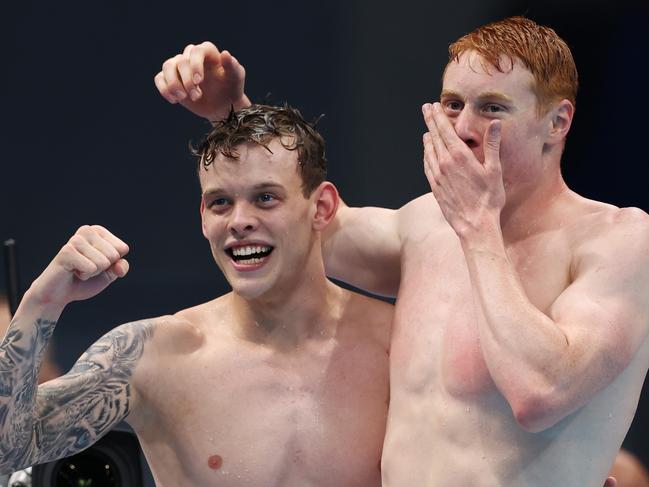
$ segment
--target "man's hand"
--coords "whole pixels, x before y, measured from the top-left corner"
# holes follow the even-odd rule
[[[615,478],[613,477],[608,477],[605,482],[604,487],[615,487],[617,486],[617,482]]]
[[[227,118],[232,106],[237,110],[249,106],[251,102],[244,93],[245,69],[228,51],[220,51],[212,42],[204,42],[198,45],[188,45],[182,53],[166,60],[162,66],[162,71],[157,74],[154,79],[156,86],[163,97],[172,104],[179,103],[192,112],[213,122]]]
[[[124,277],[128,271],[129,265],[123,257],[128,253],[129,249],[125,243],[100,225],[82,226],[62,248],[42,274],[34,281],[29,291],[30,297],[44,304],[48,304],[64,306],[73,301],[88,299],[94,296],[103,290],[118,277]]]
[[[500,137],[500,121],[495,120],[490,123],[484,135],[484,162],[480,162],[474,153],[458,135],[439,103],[424,105],[423,110],[425,121],[429,130],[423,137],[424,149],[424,169],[432,190],[446,219],[458,235],[462,236],[466,231],[478,230],[484,218],[499,219],[500,212],[505,203],[505,194],[499,155]]]

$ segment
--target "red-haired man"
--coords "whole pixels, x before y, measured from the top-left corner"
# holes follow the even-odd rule
[[[428,130],[424,137],[424,167],[432,191],[397,210],[341,207],[324,243],[327,274],[378,294],[397,296],[390,360],[391,402],[382,462],[384,486],[600,486],[632,420],[649,361],[649,300],[649,216],[637,208],[621,208],[582,197],[568,188],[560,171],[561,156],[574,115],[577,74],[570,50],[553,30],[517,16],[479,28],[452,45],[439,102],[422,106]],[[155,81],[162,96],[212,120],[222,117],[229,106],[246,106],[243,67],[229,53],[204,42],[167,61]]]

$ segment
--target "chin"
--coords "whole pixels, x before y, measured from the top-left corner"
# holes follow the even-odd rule
[[[268,280],[264,280],[264,282],[249,282],[242,282],[238,279],[229,282],[234,293],[247,300],[253,300],[258,299],[269,293],[273,286]]]

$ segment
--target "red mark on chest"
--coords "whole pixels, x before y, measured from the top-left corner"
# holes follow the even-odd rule
[[[218,455],[213,455],[209,457],[208,462],[208,466],[212,469],[216,470],[222,467],[223,461],[222,457]]]

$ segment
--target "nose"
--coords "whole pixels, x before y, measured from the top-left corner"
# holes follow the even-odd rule
[[[464,107],[459,114],[451,119],[457,134],[467,145],[468,147],[473,149],[479,145],[481,140],[478,129],[478,117],[475,116],[468,107]]]
[[[254,209],[249,204],[241,202],[235,204],[230,215],[229,225],[229,229],[233,236],[237,238],[242,238],[248,235],[257,229],[258,223]]]

